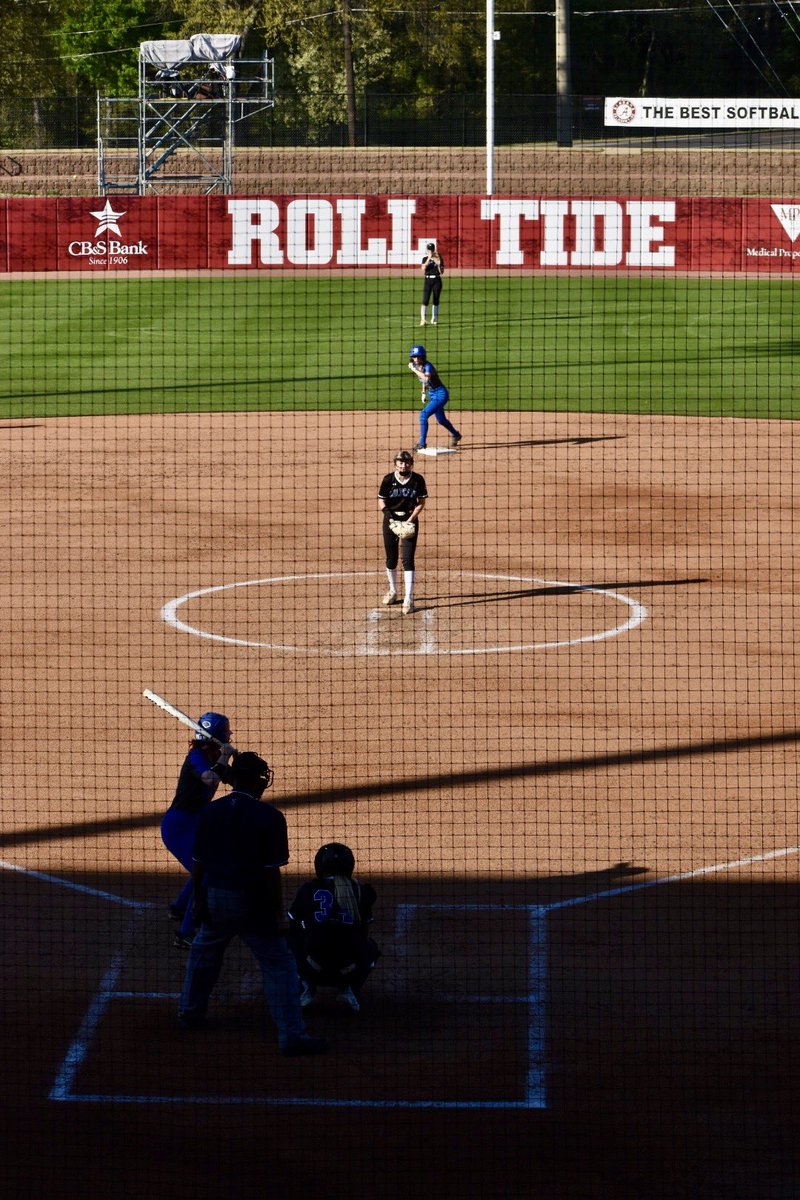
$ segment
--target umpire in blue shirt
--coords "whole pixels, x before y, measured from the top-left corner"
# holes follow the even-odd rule
[[[289,1056],[321,1053],[328,1048],[325,1039],[308,1037],[300,1005],[300,984],[294,959],[280,928],[283,910],[280,870],[289,860],[286,820],[276,808],[260,799],[274,776],[266,761],[250,751],[238,754],[229,769],[233,791],[209,805],[201,815],[194,848],[192,874],[195,917],[201,925],[191,945],[179,1012],[181,1024],[189,1030],[203,1025],[210,996],[219,975],[226,949],[235,935],[248,946],[261,967],[266,1004],[278,1031],[280,1053]]]

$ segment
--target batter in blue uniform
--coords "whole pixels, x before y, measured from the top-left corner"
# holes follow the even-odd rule
[[[442,382],[434,365],[427,360],[425,346],[415,344],[410,351],[408,367],[422,383],[422,401],[424,406],[419,416],[420,432],[419,440],[414,449],[421,450],[426,448],[429,419],[432,417],[451,434],[451,447],[456,448],[461,440],[461,435],[446,417],[444,410],[449,398],[448,390]]]
[[[232,736],[228,717],[222,714],[209,712],[199,718],[198,723],[205,733],[196,737],[181,768],[174,798],[161,823],[161,836],[166,848],[191,875],[194,844],[200,816],[214,797],[220,782],[230,782],[229,760],[237,753],[229,742]],[[191,905],[192,886],[190,877],[178,896],[169,906],[170,915],[181,924],[175,938],[175,945],[188,946],[194,933]]]

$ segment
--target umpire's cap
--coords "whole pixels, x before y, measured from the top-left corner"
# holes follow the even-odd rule
[[[248,751],[237,754],[230,766],[232,782],[234,786],[260,796],[263,791],[270,787],[273,781],[273,772],[265,760],[253,752]]]

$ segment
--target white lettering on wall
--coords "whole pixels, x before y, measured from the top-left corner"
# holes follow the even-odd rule
[[[499,222],[498,246],[493,258],[495,266],[568,267],[611,267],[623,264],[633,267],[671,267],[675,265],[675,246],[664,244],[665,232],[664,223],[675,221],[675,201],[627,201],[625,206],[614,200],[490,200],[481,200],[481,220]],[[541,246],[537,261],[530,250],[526,253],[522,243],[523,220],[541,222]],[[574,249],[567,250],[568,219],[574,223]],[[626,253],[625,214],[628,218],[628,248]]]
[[[375,238],[368,241],[366,248],[362,247],[362,218],[366,210],[366,201],[362,199],[339,199],[336,205],[341,224],[341,246],[336,257],[337,265],[385,265],[387,258],[387,243],[385,238]]]
[[[411,219],[416,210],[416,199],[390,199],[387,203],[387,210],[391,223],[390,249],[387,258],[387,265],[409,266],[419,263],[425,251],[425,239],[418,239],[416,245],[412,245],[411,236]]]
[[[284,260],[276,230],[280,220],[279,208],[273,201],[265,199],[228,200],[228,211],[232,218],[232,243],[228,255],[228,264],[233,265],[251,265],[253,242],[259,243],[259,262],[264,265],[281,265]]]
[[[621,205],[614,201],[606,200],[579,200],[572,203],[572,212],[576,219],[575,230],[576,242],[570,263],[575,266],[606,267],[618,265],[623,258],[623,214]]]
[[[333,206],[329,201],[322,199],[303,199],[291,201],[286,211],[286,241],[288,261],[294,265],[305,266],[326,266],[333,260]]]
[[[524,254],[521,247],[521,220],[537,221],[539,214],[539,205],[537,200],[509,200],[491,199],[481,201],[481,219],[488,222],[499,218],[499,244],[495,256],[495,265],[524,265]]]
[[[569,212],[570,202],[563,200],[543,200],[541,206],[543,224],[542,243],[538,266],[569,266],[569,258],[565,246],[565,220]]]
[[[656,267],[669,268],[675,266],[675,245],[664,245],[665,231],[664,224],[654,222],[673,223],[675,218],[675,201],[628,201],[626,207],[630,221],[629,250],[626,257],[626,265],[634,267]]]

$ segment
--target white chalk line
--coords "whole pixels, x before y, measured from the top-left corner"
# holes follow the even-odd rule
[[[647,619],[648,610],[636,600],[618,591],[561,580],[548,580],[532,577],[472,572],[464,573],[473,579],[571,589],[575,595],[594,594],[608,598],[630,609],[629,619],[613,627],[572,639],[464,648],[442,647],[435,640],[435,613],[423,608],[417,613],[402,620],[405,628],[410,620],[421,626],[420,639],[414,647],[380,647],[379,639],[382,613],[378,608],[365,612],[366,638],[360,647],[338,649],[238,638],[193,626],[178,616],[178,610],[191,601],[212,595],[239,589],[312,581],[374,578],[374,572],[332,572],[280,576],[234,582],[196,590],[168,601],[160,611],[161,619],[176,630],[195,637],[235,646],[320,657],[402,656],[417,655],[462,657],[563,649],[618,637],[638,627]]]
[[[548,917],[553,913],[633,894],[658,887],[679,884],[784,858],[800,853],[800,847],[788,847],[762,854],[598,892],[584,897],[576,897],[533,908],[530,915],[531,927],[530,931],[531,961],[529,968],[530,1001],[529,1014],[529,1053],[526,1092],[526,1099],[530,1108],[543,1109],[548,1107],[546,1043],[548,1023],[547,997],[548,993],[547,951],[549,927]]]
[[[101,890],[67,880],[61,877],[22,867],[0,859],[0,870],[19,873],[33,879],[60,887],[64,889],[110,902],[120,906],[137,910],[142,910],[155,907],[151,902],[144,902],[136,901]]]

